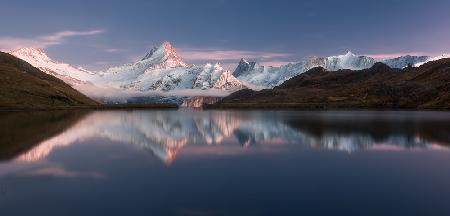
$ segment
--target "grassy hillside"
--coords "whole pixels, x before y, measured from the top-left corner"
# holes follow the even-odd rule
[[[77,91],[67,84],[56,78],[43,72],[24,61],[6,53],[0,52],[0,110],[19,109],[51,109],[77,107],[86,107],[99,105],[98,103]]]

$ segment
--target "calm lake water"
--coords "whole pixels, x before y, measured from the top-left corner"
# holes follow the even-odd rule
[[[7,215],[396,215],[450,215],[450,112],[307,112],[285,111],[183,111],[131,111],[0,113],[0,215]]]

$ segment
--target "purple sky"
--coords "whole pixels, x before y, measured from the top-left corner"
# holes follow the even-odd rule
[[[0,50],[8,50],[26,46],[43,47],[52,58],[76,65],[96,70],[137,60],[141,58],[152,47],[166,41],[172,42],[186,62],[198,64],[209,62],[220,62],[231,68],[243,57],[262,62],[267,65],[275,65],[302,60],[310,56],[324,56],[342,54],[349,50],[355,53],[371,55],[378,57],[395,56],[406,54],[419,54],[436,55],[450,52],[450,0],[411,0],[407,1],[393,0],[326,0],[304,1],[272,0],[168,0],[90,1],[84,0],[70,1],[48,0],[33,1],[19,0],[1,0],[0,5]]]

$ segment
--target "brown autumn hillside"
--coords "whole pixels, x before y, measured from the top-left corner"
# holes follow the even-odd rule
[[[310,109],[357,108],[380,109],[450,109],[450,59],[442,59],[437,61],[430,62],[417,68],[393,69],[382,63],[377,63],[371,68],[359,71],[343,70],[330,72],[322,68],[314,68],[287,81],[273,89],[257,91],[246,89],[232,94],[213,105],[208,105],[207,108],[299,108]]]
[[[15,109],[50,109],[59,108],[82,107],[99,105],[98,103],[77,91],[67,84],[60,80],[39,70],[28,63],[9,54],[0,52],[0,109],[4,110]]]

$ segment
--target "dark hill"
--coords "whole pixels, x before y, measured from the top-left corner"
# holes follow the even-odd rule
[[[39,70],[28,63],[9,54],[0,52],[0,110],[21,109],[51,109],[77,107],[85,107],[98,105],[98,103],[77,91],[67,84],[60,80]]]
[[[207,106],[207,108],[298,108],[311,109],[320,108],[324,109],[343,108],[394,109],[450,109],[450,59],[443,59],[436,61],[430,62],[417,68],[393,69],[382,63],[378,63],[368,69],[357,71],[350,70],[328,71],[322,68],[314,68],[287,81],[273,89],[258,91],[242,90],[232,94],[213,105]]]

